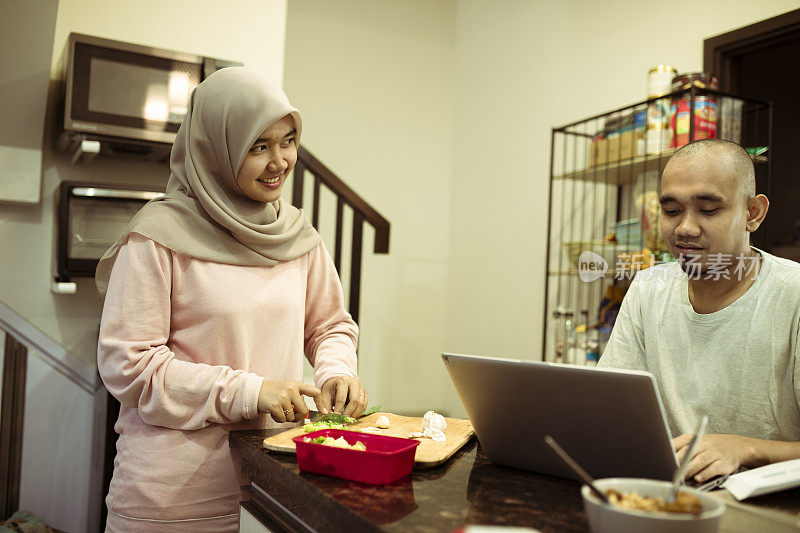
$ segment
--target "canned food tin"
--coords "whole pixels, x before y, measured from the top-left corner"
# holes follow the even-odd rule
[[[669,98],[662,98],[648,104],[646,121],[649,127],[651,125],[661,125],[665,127],[669,126],[671,115],[671,102]]]
[[[671,103],[671,124],[674,134],[670,144],[672,148],[680,147],[692,141],[717,137],[717,101],[713,95],[704,94],[694,95],[694,113],[691,112],[691,94],[686,93]],[[712,74],[699,72],[684,74],[675,77],[672,83],[672,91],[674,92],[688,89],[692,87],[715,90],[718,88],[718,78]],[[690,137],[691,121],[692,114],[694,118],[694,134]]]
[[[716,101],[713,97],[703,96],[696,96],[694,102],[694,128],[693,137],[690,139],[691,102],[690,98],[682,98],[674,102],[671,107],[672,115],[671,125],[674,132],[670,146],[674,148],[683,146],[695,140],[715,138],[717,133],[717,106]]]
[[[648,70],[648,98],[651,98],[668,94],[671,90],[673,80],[677,74],[677,68],[667,65],[659,65]]]
[[[671,140],[673,136],[672,130],[668,125],[658,124],[649,124],[646,134],[646,153],[650,155],[659,154],[663,152],[669,148]]]

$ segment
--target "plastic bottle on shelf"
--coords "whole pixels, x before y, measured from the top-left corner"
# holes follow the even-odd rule
[[[587,366],[596,366],[599,360],[600,354],[600,347],[599,332],[597,329],[593,329],[586,343],[585,362]]]
[[[545,360],[551,362],[561,362],[563,356],[564,334],[564,315],[565,309],[561,306],[557,306],[553,312],[552,333],[552,348],[545,356]]]
[[[588,323],[588,310],[581,310],[580,313],[579,323],[573,327],[573,340],[571,344],[568,356],[568,362],[571,364],[580,365],[584,364],[585,359],[586,343]]]
[[[575,344],[574,317],[574,312],[570,309],[566,309],[563,314],[564,318],[563,329],[562,357],[560,362],[567,363],[571,363],[571,357],[573,353]]]

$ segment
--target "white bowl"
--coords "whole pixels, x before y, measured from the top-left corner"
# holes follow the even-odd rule
[[[724,503],[709,495],[686,487],[680,489],[699,498],[703,511],[698,515],[683,513],[650,512],[623,508],[602,502],[587,485],[583,485],[581,492],[583,499],[585,512],[591,529],[594,533],[632,533],[636,532],[659,533],[714,533],[718,531],[720,519],[725,510]],[[671,483],[664,481],[633,478],[608,478],[595,481],[598,489],[604,492],[610,488],[623,493],[636,491],[640,496],[666,497]]]

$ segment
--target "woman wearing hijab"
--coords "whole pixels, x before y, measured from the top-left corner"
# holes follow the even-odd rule
[[[227,446],[229,430],[263,428],[301,420],[307,411],[303,395],[314,397],[319,410],[359,416],[367,404],[366,392],[356,376],[356,325],[345,309],[341,286],[328,252],[303,213],[280,198],[284,181],[296,162],[302,119],[281,90],[259,73],[243,67],[217,71],[195,89],[173,147],[166,195],[145,205],[99,263],[96,277],[98,288],[105,297],[98,348],[98,368],[107,389],[122,403],[115,429],[119,434],[113,476],[106,501],[109,511],[106,531],[232,531],[237,529],[239,487],[245,484]],[[301,383],[303,355],[313,365],[316,387]]]

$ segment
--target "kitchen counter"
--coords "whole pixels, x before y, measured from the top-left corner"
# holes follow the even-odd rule
[[[542,531],[581,532],[589,531],[583,509],[578,482],[491,464],[474,438],[442,466],[427,470],[415,470],[410,477],[390,485],[377,487],[299,471],[294,454],[269,453],[261,444],[264,438],[276,434],[276,430],[231,431],[229,441],[235,457],[240,459],[243,473],[252,483],[247,492],[253,498],[244,507],[274,531],[346,531],[350,533],[385,531],[400,531],[412,533],[449,532],[468,524],[528,526]],[[731,501],[722,522],[721,532],[754,531],[797,531],[800,526],[800,488],[748,500],[748,505]]]

